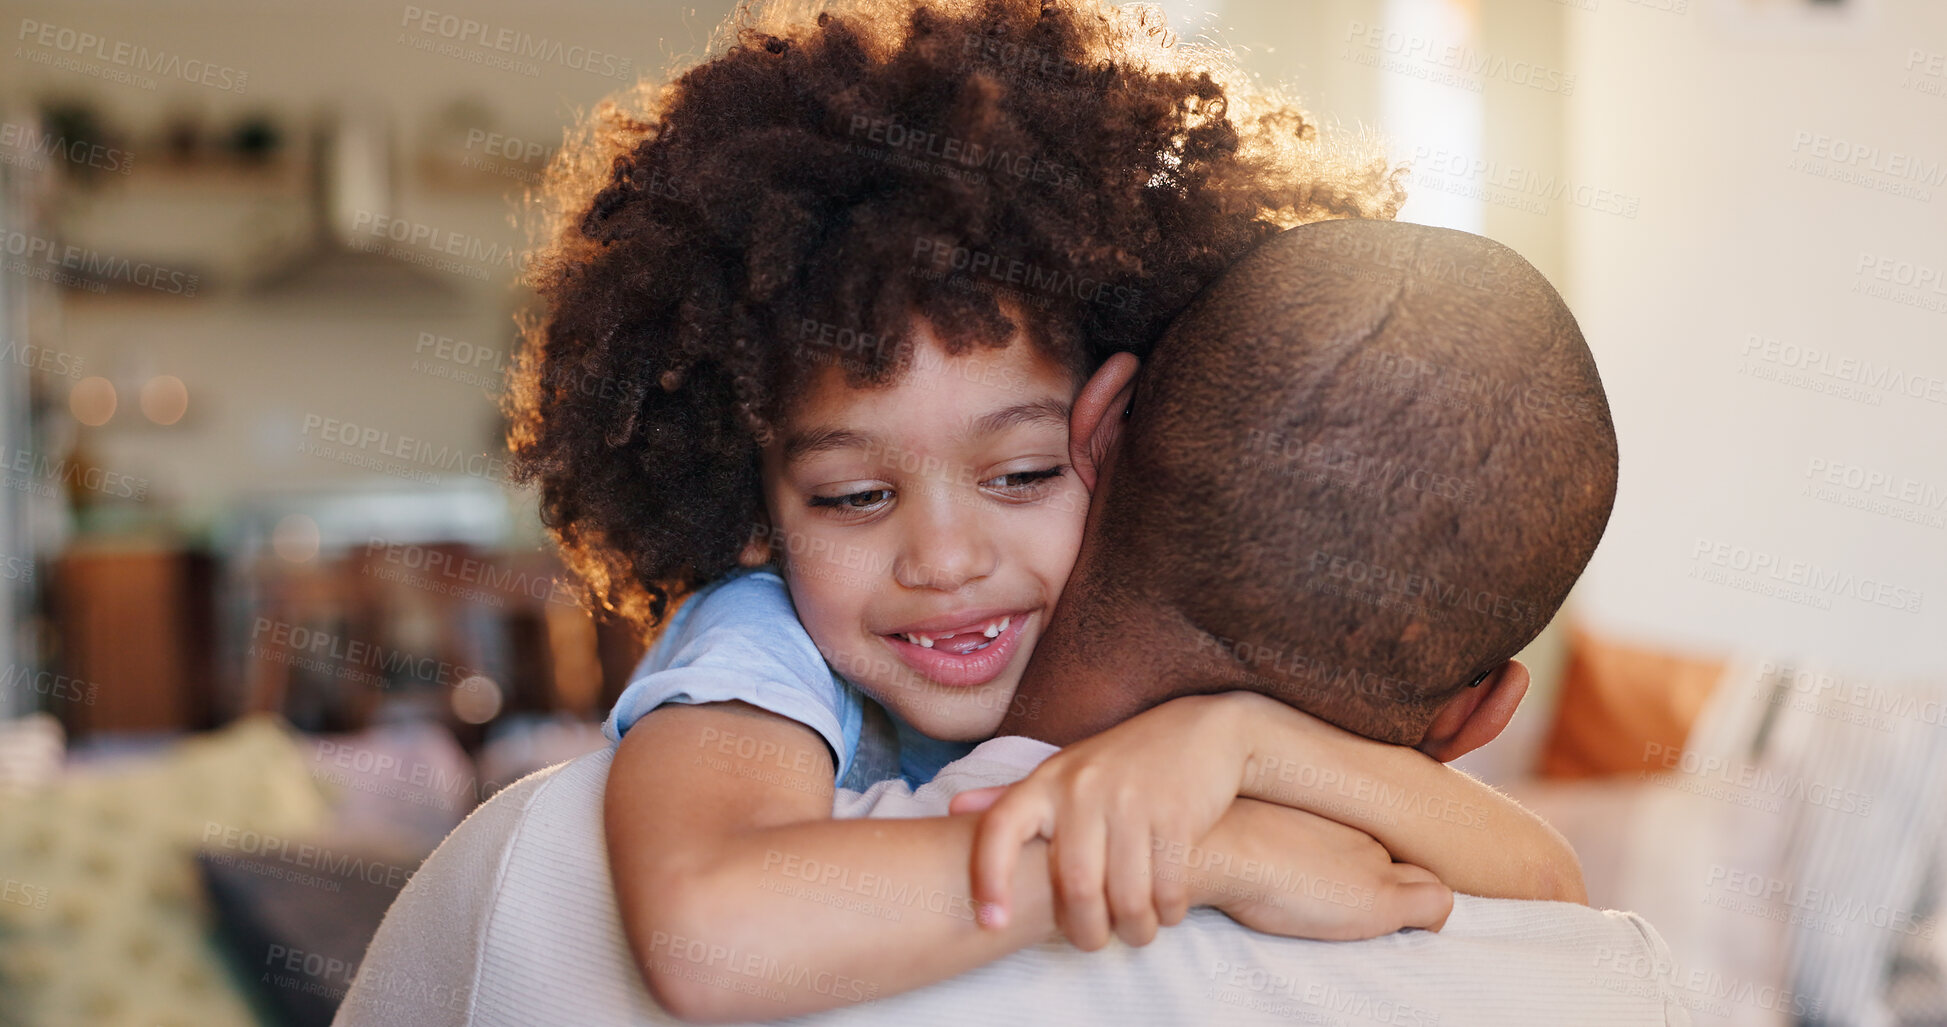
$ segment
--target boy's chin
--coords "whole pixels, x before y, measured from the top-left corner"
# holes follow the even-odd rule
[[[957,702],[950,698],[942,699],[935,694],[924,697],[919,703],[886,704],[905,722],[920,733],[940,741],[959,742],[980,742],[994,736],[1006,712],[1007,702],[1013,693],[1010,689],[1005,696],[966,695]]]

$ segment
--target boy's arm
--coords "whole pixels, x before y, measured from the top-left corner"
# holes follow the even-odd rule
[[[1238,797],[1262,800],[1323,816],[1367,832],[1403,863],[1425,867],[1453,890],[1489,897],[1586,902],[1578,859],[1566,841],[1541,819],[1491,788],[1412,749],[1362,739],[1256,692],[1231,692],[1175,698],[1055,753],[1021,783],[960,793],[952,802],[955,813],[985,809],[975,843],[973,886],[976,899],[996,906],[1005,924],[1023,845],[1036,838],[1052,840],[1062,914],[1058,926],[1081,948],[1099,947],[1112,929],[1131,944],[1143,944],[1185,901],[1178,882],[1165,875],[1152,854],[1183,848],[1206,832]]]
[[[833,1008],[944,979],[1053,934],[1045,860],[1026,850],[1017,879],[1018,915],[1006,930],[981,930],[974,922],[966,874],[975,817],[832,821],[833,767],[825,742],[808,727],[741,703],[663,706],[637,722],[620,743],[603,802],[607,845],[622,924],[646,983],[662,1008],[685,1020],[767,1019]]]
[[[1386,847],[1396,859],[1428,868],[1453,890],[1483,897],[1587,902],[1579,861],[1572,847],[1550,824],[1499,791],[1412,748],[1369,740],[1328,724],[1263,695],[1241,691],[1216,697],[1228,705],[1250,753],[1239,795],[1309,811],[1365,831]]]
[[[834,1008],[940,981],[1055,934],[1047,845],[1035,841],[1021,850],[1014,886],[1014,914],[1002,929],[976,927],[969,887],[969,861],[978,818],[969,815],[895,820],[830,820],[832,764],[821,738],[799,724],[740,703],[664,706],[637,722],[620,743],[604,798],[607,844],[622,926],[650,991],[665,1010],[685,1020],[766,1019]],[[1267,893],[1203,868],[1184,875],[1190,904],[1213,906],[1260,930],[1312,938],[1369,938],[1407,926],[1436,927],[1444,920],[1451,897],[1413,868],[1393,863],[1380,847],[1328,820],[1241,799],[1199,843],[1215,865],[1285,867],[1265,880],[1334,881],[1332,889]]]

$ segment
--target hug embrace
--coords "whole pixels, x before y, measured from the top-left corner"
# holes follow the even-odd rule
[[[1574,318],[1542,275],[1506,247],[1465,233],[1398,223],[1399,176],[1362,146],[1325,138],[1296,103],[1243,77],[1220,51],[1177,45],[1147,11],[1084,0],[790,1],[743,8],[705,62],[598,109],[552,168],[549,235],[532,268],[540,298],[509,398],[510,442],[556,540],[597,606],[640,625],[653,642],[605,725],[613,747],[522,781],[486,804],[430,858],[388,916],[339,1015],[339,1023],[959,1022],[1685,1024],[1661,938],[1637,916],[1587,909],[1576,855],[1548,823],[1446,763],[1496,738],[1526,693],[1528,672],[1512,659],[1558,610],[1602,536],[1616,492],[1618,449],[1601,382]],[[452,986],[462,1006],[414,1002],[414,981]]]

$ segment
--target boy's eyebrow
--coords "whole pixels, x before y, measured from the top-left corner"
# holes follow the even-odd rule
[[[879,437],[873,434],[833,427],[826,427],[793,434],[785,439],[783,447],[784,461],[790,462],[805,456],[828,450],[844,448],[868,448],[879,445]]]
[[[960,439],[995,433],[1016,425],[1049,422],[1064,427],[1068,424],[1071,408],[1070,403],[1048,397],[992,411],[973,420],[956,437]],[[784,461],[790,462],[815,453],[841,448],[885,448],[879,435],[838,427],[820,427],[787,436],[783,446]]]
[[[1064,427],[1068,424],[1071,407],[1070,403],[1049,397],[1004,408],[984,415],[973,422],[965,435],[974,436],[994,433],[1015,425],[1049,421]]]

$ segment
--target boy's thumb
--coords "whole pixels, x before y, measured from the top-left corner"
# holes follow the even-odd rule
[[[1006,786],[994,786],[969,790],[958,793],[949,801],[949,812],[955,814],[981,812],[989,808],[1006,790]]]

